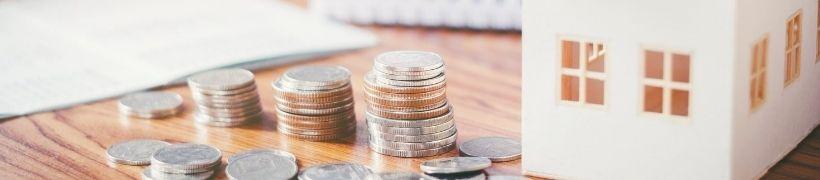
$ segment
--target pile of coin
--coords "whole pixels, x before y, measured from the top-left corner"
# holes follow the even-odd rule
[[[296,161],[296,157],[291,153],[284,151],[269,149],[256,149],[254,150],[244,151],[231,156],[228,160],[228,164],[225,170],[226,176],[230,179],[234,180],[255,179],[292,179],[297,174],[298,168]]]
[[[337,66],[304,66],[290,69],[272,83],[275,94],[278,128],[281,133],[289,136],[312,141],[323,141],[347,137],[355,132],[356,124],[354,112],[354,101],[350,81],[350,71],[343,67]]]
[[[192,96],[196,103],[196,111],[194,117],[196,122],[212,126],[227,127],[240,125],[260,120],[263,118],[263,111],[261,106],[254,79],[254,75],[249,71],[242,69],[223,69],[204,72],[192,76],[188,78],[188,84],[192,92]]]
[[[367,105],[366,118],[370,135],[370,147],[375,151],[382,154],[401,157],[415,157],[432,156],[444,153],[454,149],[457,135],[452,108],[447,101],[445,91],[445,65],[441,57],[435,53],[416,51],[395,51],[381,54],[375,58],[373,69],[365,75],[364,84]]]
[[[182,103],[183,101],[181,96],[175,93],[163,92],[139,92],[122,97],[118,102],[118,106],[120,113],[126,116],[149,119],[156,119],[168,117],[175,115],[182,109]]]
[[[143,172],[143,179],[169,179],[175,177],[184,177],[200,179],[196,177],[211,177],[214,173],[214,169],[218,168],[221,163],[221,159],[222,155],[221,151],[216,148],[202,144],[185,143],[183,144],[175,144],[166,146],[155,151],[151,157],[150,162],[151,166]]]

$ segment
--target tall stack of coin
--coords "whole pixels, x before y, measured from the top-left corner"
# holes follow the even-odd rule
[[[373,69],[365,75],[364,88],[368,104],[366,115],[370,137],[370,147],[375,151],[382,154],[401,157],[414,157],[433,156],[447,152],[455,148],[456,134],[452,108],[447,101],[445,93],[445,66],[441,57],[435,53],[416,51],[396,51],[380,54],[375,60]]]
[[[223,69],[204,72],[192,76],[188,78],[188,84],[191,90],[193,98],[196,103],[195,121],[207,125],[225,127],[240,125],[250,122],[257,121],[263,118],[263,113],[256,87],[253,74],[247,70],[241,69]]]
[[[346,137],[355,132],[356,123],[354,113],[354,103],[350,81],[350,72],[346,68],[338,66],[308,66],[294,68],[287,71],[278,79],[271,84],[274,89],[277,108],[277,127],[280,132],[288,136],[313,141],[324,141]]]

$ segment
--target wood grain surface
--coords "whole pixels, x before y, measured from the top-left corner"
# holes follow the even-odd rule
[[[354,162],[366,165],[377,171],[418,171],[420,162],[432,158],[400,158],[381,155],[369,150],[367,143],[367,134],[363,116],[365,104],[362,92],[362,79],[365,72],[371,69],[373,57],[382,52],[394,50],[425,50],[439,53],[446,59],[448,81],[447,96],[454,107],[458,131],[458,142],[484,136],[501,136],[520,139],[520,60],[521,56],[520,37],[519,33],[493,33],[483,32],[383,27],[365,27],[378,35],[382,43],[375,47],[336,55],[309,62],[262,70],[255,73],[267,120],[262,122],[241,127],[229,128],[209,127],[195,124],[192,120],[192,100],[187,86],[169,87],[160,90],[182,94],[186,110],[177,117],[159,120],[130,119],[121,117],[117,110],[116,98],[56,111],[30,115],[4,121],[0,125],[0,177],[16,179],[123,179],[138,178],[143,167],[114,165],[106,161],[105,150],[109,145],[125,140],[143,138],[157,139],[173,142],[192,142],[212,145],[224,151],[223,160],[239,151],[255,148],[273,148],[289,151],[297,155],[300,168],[331,162]],[[318,65],[343,65],[352,71],[352,81],[356,99],[357,133],[354,137],[330,142],[310,142],[287,137],[276,132],[273,91],[269,83],[291,66]],[[520,174],[520,160],[502,163],[495,163],[486,174]],[[459,151],[455,150],[438,157],[457,156]],[[218,169],[217,179],[225,179],[223,171]]]
[[[256,81],[266,114],[266,121],[235,128],[209,127],[195,124],[192,120],[192,101],[188,87],[182,86],[163,88],[158,90],[179,93],[185,98],[185,111],[176,117],[159,120],[132,119],[121,117],[117,110],[116,98],[55,111],[19,117],[0,122],[0,179],[138,179],[143,167],[109,164],[105,157],[105,149],[112,144],[125,140],[143,138],[157,139],[173,142],[192,142],[213,145],[223,151],[223,161],[236,152],[256,148],[272,148],[290,151],[297,156],[300,169],[318,164],[336,162],[354,162],[366,165],[377,171],[419,171],[419,162],[438,157],[420,158],[400,158],[381,155],[369,150],[363,112],[365,105],[361,87],[363,74],[371,68],[373,57],[382,52],[394,50],[424,50],[440,53],[448,64],[447,73],[448,79],[447,96],[455,109],[459,143],[482,136],[501,136],[520,139],[520,113],[521,37],[519,33],[507,32],[481,32],[457,30],[390,27],[363,27],[374,32],[382,42],[375,47],[339,54],[314,61],[255,71]],[[312,142],[286,137],[276,132],[273,92],[269,84],[288,68],[303,65],[343,65],[353,72],[352,81],[356,99],[357,133],[353,137],[330,142]],[[765,179],[819,179],[820,173],[820,133],[815,132],[791,154],[772,169]],[[510,174],[520,174],[520,160],[495,164],[485,172],[489,175]],[[216,179],[225,179],[222,166],[217,172]],[[457,156],[459,151],[455,150],[437,157]],[[293,0],[298,4],[304,6],[304,0]]]

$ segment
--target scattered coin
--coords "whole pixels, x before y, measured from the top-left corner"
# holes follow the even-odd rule
[[[431,174],[452,174],[479,171],[484,169],[490,167],[492,162],[488,159],[483,157],[452,157],[450,158],[445,158],[430,160],[423,162],[420,166],[421,170],[426,173]]]
[[[154,119],[167,117],[175,115],[179,112],[182,106],[183,100],[179,94],[167,92],[139,92],[122,97],[118,102],[119,112],[127,116],[150,119]]]
[[[435,53],[419,51],[394,51],[381,54],[375,58],[373,69],[364,76],[364,92],[368,105],[365,113],[370,135],[369,143],[372,150],[378,153],[392,156],[405,157],[412,157],[433,156],[447,152],[455,148],[456,129],[454,125],[452,107],[447,103],[445,86],[446,82],[445,65],[441,57]]]
[[[198,173],[184,174],[179,174],[162,172],[153,170],[153,168],[148,167],[143,170],[142,175],[142,180],[203,180],[210,179],[214,175],[214,171],[207,171]]]
[[[171,144],[163,141],[146,139],[140,139],[136,140],[130,140],[114,144],[109,147],[106,152],[109,161],[120,164],[131,165],[146,165],[150,164],[151,160],[151,155],[158,150]]]
[[[220,164],[221,158],[221,151],[213,147],[207,145],[201,144],[183,143],[185,144],[176,144],[163,147],[156,151],[151,157],[152,169],[162,172],[180,174],[184,174],[204,172],[212,170]]]
[[[356,125],[352,89],[350,83],[350,71],[340,66],[304,66],[287,70],[282,76],[270,84],[275,91],[274,96],[276,101],[277,125],[279,132],[287,136],[312,141],[326,141],[346,137],[354,134]]]
[[[264,114],[256,88],[253,72],[242,69],[223,69],[219,70],[208,71],[194,75],[188,78],[188,85],[192,92],[192,96],[196,103],[196,109],[194,117],[195,122],[211,126],[226,127],[236,126],[258,121],[264,118]]]
[[[496,162],[510,161],[518,159],[521,157],[521,144],[517,141],[509,138],[501,137],[483,137],[471,140],[470,140],[463,143],[459,146],[460,152],[467,156],[480,157],[484,157]]]
[[[296,175],[298,171],[298,167],[292,154],[282,156],[280,152],[268,150],[262,150],[258,151],[252,151],[230,159],[225,171],[229,179],[236,180],[255,180],[278,179],[290,179]]]
[[[228,165],[237,159],[238,159],[242,157],[250,155],[263,154],[269,154],[277,156],[285,157],[290,160],[294,162],[298,161],[297,160],[295,156],[291,153],[286,151],[271,149],[253,149],[255,150],[251,150],[239,152],[232,156],[228,158]]]
[[[381,172],[383,173],[378,173],[368,176],[367,180],[434,180],[434,178],[426,175],[412,172]]]
[[[326,164],[309,167],[301,172],[298,177],[298,179],[303,180],[343,180],[360,179],[364,179],[374,173],[369,168],[359,164],[347,163],[340,163],[336,164]]]

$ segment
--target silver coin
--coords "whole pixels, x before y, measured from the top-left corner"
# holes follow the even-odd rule
[[[414,143],[427,142],[439,140],[455,135],[457,133],[457,129],[455,125],[450,128],[444,131],[436,133],[431,134],[417,135],[413,136],[403,135],[390,134],[382,132],[372,129],[368,129],[369,133],[372,138],[379,139],[385,141],[405,142],[410,143]]]
[[[434,180],[434,178],[423,174],[411,172],[381,172],[383,173],[378,173],[368,176],[367,180]]]
[[[480,157],[484,157],[489,159],[495,162],[499,162],[515,160],[521,158],[521,142],[509,138],[501,137],[482,137],[476,139],[470,140],[463,143],[459,146],[460,151],[465,155],[469,156]]]
[[[298,179],[303,180],[343,180],[360,179],[364,179],[373,174],[372,170],[365,166],[359,164],[347,163],[339,163],[337,164],[326,164],[309,167],[303,171],[299,174]]]
[[[116,163],[128,165],[146,165],[150,164],[151,160],[151,155],[158,150],[171,144],[167,142],[157,140],[143,139],[139,139],[137,140],[130,140],[114,144],[109,147],[106,152],[109,161]]]
[[[372,150],[377,153],[386,155],[390,156],[403,157],[423,157],[434,156],[449,152],[455,149],[455,143],[454,143],[441,147],[432,149],[420,150],[397,150],[379,146],[372,144],[369,145]]]
[[[290,179],[296,175],[298,171],[297,163],[291,157],[268,153],[250,153],[236,158],[227,165],[225,172],[229,179],[238,180],[256,180],[279,179]]]
[[[190,88],[191,90],[194,94],[198,94],[210,96],[228,96],[247,93],[250,92],[254,92],[257,90],[257,86],[253,83],[246,86],[237,89],[225,90],[218,90],[202,89],[191,86]]]
[[[376,73],[372,71],[370,71],[365,74],[364,81],[363,85],[367,88],[372,89],[378,91],[392,93],[420,93],[432,91],[438,89],[444,88],[446,85],[446,81],[443,81],[437,84],[427,86],[411,87],[399,87],[378,83]]]
[[[121,111],[136,113],[140,113],[149,114],[167,112],[176,111],[182,106],[183,100],[179,94],[167,92],[141,92],[124,96],[118,101],[118,105]]]
[[[374,68],[388,72],[425,71],[433,70],[444,65],[442,57],[435,53],[420,51],[393,51],[380,54],[375,59],[374,64]]]
[[[414,80],[410,81],[404,80],[396,80],[384,78],[377,76],[376,78],[376,82],[382,84],[384,84],[396,87],[425,87],[434,85],[439,84],[445,81],[446,81],[446,77],[445,73],[442,73],[432,78],[420,80]]]
[[[439,140],[430,141],[424,142],[413,142],[415,143],[399,142],[382,140],[377,138],[370,138],[369,141],[370,144],[395,150],[411,150],[409,151],[422,150],[433,149],[449,145],[455,143],[456,139],[456,134],[454,134],[449,137]]]
[[[242,69],[222,69],[218,70],[207,71],[193,75],[188,78],[188,84],[198,89],[217,90],[228,90],[239,89],[250,85],[254,83],[254,75],[250,71]]]
[[[173,173],[169,173],[157,171],[150,167],[144,169],[142,173],[142,179],[145,180],[203,180],[210,179],[213,175],[215,171],[208,171],[197,173],[187,174]]]
[[[303,67],[299,67],[290,69],[283,74],[280,82],[284,87],[303,90],[312,90],[316,87],[322,87],[322,89],[334,89],[348,84],[351,74],[348,69],[340,66],[307,66]]]
[[[368,121],[367,126],[369,129],[373,129],[377,131],[386,133],[390,134],[403,135],[416,135],[431,134],[443,131],[448,129],[456,124],[453,119],[437,125],[430,126],[424,127],[409,127],[411,128],[403,127],[398,127],[384,126],[380,124],[374,123]]]
[[[418,71],[410,73],[402,72],[397,73],[395,72],[383,72],[379,69],[376,69],[377,73],[375,73],[377,77],[395,80],[406,80],[411,81],[429,79],[439,75],[440,74],[445,72],[446,66],[442,66],[435,69],[426,71]],[[390,74],[395,73],[397,74]]]
[[[449,158],[444,158],[436,159],[425,161],[420,165],[420,169],[424,172],[430,174],[450,174],[471,172],[478,171],[482,170],[491,166],[492,163],[491,160],[483,157],[453,157]]]
[[[277,156],[285,157],[290,160],[294,162],[298,161],[297,160],[294,154],[293,154],[289,152],[280,150],[272,149],[252,149],[254,150],[250,150],[239,152],[228,158],[228,164],[229,164],[236,160],[245,156],[260,154],[269,154]]]
[[[351,85],[348,83],[340,87],[332,89],[322,90],[305,90],[295,89],[290,87],[286,87],[279,81],[275,81],[271,83],[271,85],[275,91],[275,95],[279,96],[300,97],[320,97],[335,96],[340,94],[344,94],[351,90]]]
[[[428,119],[420,120],[408,120],[392,119],[380,117],[377,116],[365,111],[366,119],[368,123],[372,123],[379,124],[383,126],[398,127],[413,128],[434,126],[448,121],[453,120],[454,116],[453,113],[454,113],[451,109],[447,114],[437,117]]]
[[[155,169],[163,172],[176,173],[183,172],[190,173],[203,172],[210,168],[211,168],[220,163],[222,153],[221,151],[211,146],[202,144],[184,143],[186,144],[176,144],[164,147],[156,151],[151,157],[151,164]]]
[[[474,173],[451,174],[432,174],[431,176],[439,180],[486,180],[487,178],[486,174],[483,172],[476,172]]]

